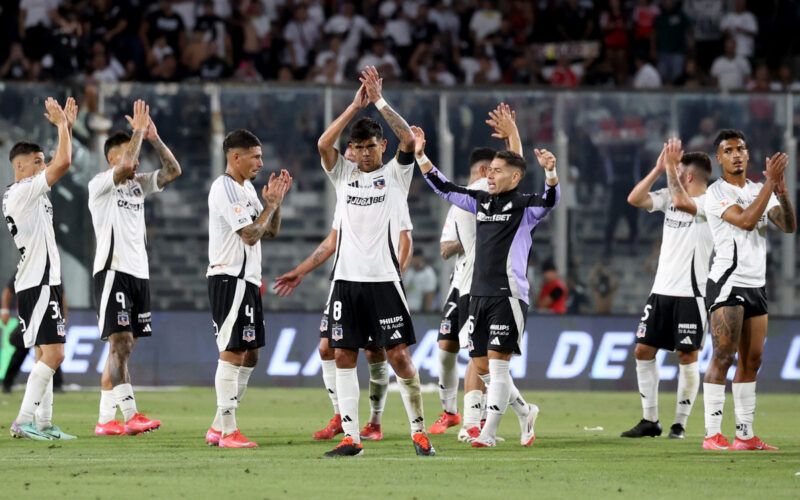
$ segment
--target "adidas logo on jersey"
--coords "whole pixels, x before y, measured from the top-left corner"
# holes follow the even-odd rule
[[[490,344],[493,345],[500,345],[500,342],[499,337],[495,337],[491,340]]]
[[[402,336],[399,330],[395,330],[391,337],[390,336],[390,340],[397,340],[402,339]]]
[[[688,336],[687,336],[679,343],[684,344],[692,344],[692,341],[690,337]]]
[[[152,332],[151,325],[149,324],[147,324],[142,330],[143,333],[150,333]]]

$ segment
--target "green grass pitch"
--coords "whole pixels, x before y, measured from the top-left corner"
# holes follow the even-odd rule
[[[99,392],[76,392],[55,395],[55,423],[80,437],[75,441],[32,442],[12,439],[7,431],[18,410],[22,392],[0,395],[0,498],[265,498],[364,499],[487,498],[508,500],[520,498],[766,498],[800,498],[800,395],[759,395],[755,428],[761,439],[782,449],[776,452],[708,452],[701,450],[703,425],[701,396],[689,421],[686,440],[668,440],[666,431],[673,418],[675,394],[664,394],[660,402],[665,434],[657,439],[624,440],[617,435],[640,420],[640,408],[637,393],[581,392],[529,392],[524,395],[541,407],[534,446],[525,449],[518,444],[519,428],[513,412],[505,416],[499,434],[507,439],[493,449],[474,449],[456,440],[456,428],[432,439],[437,451],[437,457],[415,457],[399,393],[390,393],[383,424],[384,441],[366,444],[363,457],[331,459],[320,456],[339,441],[312,441],[311,433],[326,424],[331,415],[329,400],[322,389],[249,389],[237,417],[244,434],[261,445],[254,450],[230,450],[207,447],[203,439],[214,412],[213,388],[197,388],[163,392],[137,392],[139,410],[163,421],[162,429],[146,436],[96,437],[92,434],[97,415]],[[425,394],[427,424],[432,423],[440,409],[437,394]],[[732,396],[728,395],[723,431],[733,441]],[[368,413],[367,395],[361,394],[362,425]],[[600,426],[602,431],[583,430]]]

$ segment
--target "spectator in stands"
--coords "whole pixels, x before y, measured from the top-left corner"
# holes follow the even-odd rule
[[[561,41],[578,41],[594,39],[595,24],[591,10],[583,6],[579,0],[565,0],[558,12],[558,19],[557,30],[561,37]]]
[[[799,82],[793,78],[791,68],[788,64],[784,63],[779,67],[778,74],[778,80],[771,82],[771,89],[774,91],[796,91],[800,90],[800,82]]]
[[[405,288],[408,305],[412,312],[433,312],[435,297],[437,286],[437,278],[436,273],[432,266],[426,261],[424,254],[421,248],[415,248],[413,254],[411,265],[406,272],[403,282]]]
[[[355,4],[352,0],[345,0],[342,4],[341,12],[331,17],[326,23],[324,29],[325,33],[331,35],[340,35],[344,40],[342,48],[343,53],[350,59],[354,59],[358,56],[361,43],[363,38],[375,38],[376,34],[373,28],[364,17],[356,13]]]
[[[620,84],[626,84],[629,63],[628,57],[630,45],[628,34],[628,17],[623,11],[621,5],[620,0],[610,0],[607,8],[601,12],[599,21],[600,29],[603,35],[603,42],[607,59],[617,76]]]
[[[386,20],[383,32],[386,39],[390,44],[392,52],[402,67],[406,67],[409,59],[414,50],[412,42],[412,26],[404,9],[396,9],[394,14],[391,18]]]
[[[750,12],[746,10],[746,0],[734,0],[734,11],[724,15],[719,26],[723,32],[736,40],[736,55],[748,59],[753,57],[754,53],[755,38],[758,32],[758,23],[756,17]]]
[[[18,42],[14,42],[11,46],[9,51],[9,55],[7,59],[0,68],[0,79],[7,80],[23,80],[28,79],[31,75],[31,63],[25,56],[22,45]]]
[[[93,82],[98,83],[115,83],[132,75],[126,75],[125,69],[119,61],[110,54],[106,46],[101,41],[96,41],[92,46],[92,56],[90,77]]]
[[[146,58],[149,66],[162,63],[164,54],[180,54],[186,45],[186,28],[181,17],[173,8],[173,0],[160,0],[158,9],[148,15],[140,25],[139,35],[146,54]],[[161,57],[154,54],[154,46],[162,37],[165,41],[160,45]],[[170,47],[169,51],[164,47]]]
[[[747,83],[747,89],[751,91],[762,92],[766,92],[771,90],[771,84],[769,68],[765,63],[761,63],[756,66],[753,79]]]
[[[377,39],[372,42],[370,51],[363,55],[356,64],[356,71],[359,73],[369,66],[373,66],[377,69],[384,81],[389,81],[397,79],[402,75],[401,70],[396,58],[391,54],[387,52],[385,42],[381,39]]]
[[[651,50],[654,23],[660,12],[659,8],[653,4],[653,0],[638,0],[638,4],[634,9],[632,14],[633,28],[633,45],[634,51],[645,50]]]
[[[310,62],[309,57],[312,50],[320,37],[319,26],[308,17],[308,11],[306,5],[301,3],[295,8],[293,20],[289,22],[284,30],[284,38],[287,43],[287,48],[288,62],[291,66],[293,74],[296,79],[300,79],[304,78],[309,69]]]
[[[228,34],[225,21],[215,13],[214,4],[214,0],[205,0],[203,3],[203,9],[201,15],[197,17],[193,31],[193,34],[201,33],[202,37],[202,41],[206,43],[210,42],[214,42],[219,57],[225,59],[231,56],[231,40]],[[263,13],[263,5],[260,1],[256,1],[251,5],[254,12],[253,17],[257,17],[257,13]],[[267,23],[267,32],[270,26]]]
[[[695,87],[706,86],[707,78],[698,71],[698,64],[694,58],[688,58],[685,63],[683,72],[673,83],[677,86],[694,88]]]
[[[619,281],[615,275],[602,262],[598,261],[595,265],[590,275],[589,282],[593,293],[594,311],[595,314],[611,314],[613,310],[613,304],[616,291],[619,285]]]
[[[542,271],[543,283],[539,293],[535,302],[535,306],[539,312],[558,314],[565,314],[568,294],[568,288],[560,278],[552,260],[546,260],[542,266]]]
[[[215,41],[211,41],[206,44],[206,56],[200,65],[197,72],[198,76],[202,79],[211,81],[224,79],[229,77],[231,73],[230,67],[227,61],[220,56]]]
[[[100,40],[113,50],[117,47],[120,35],[124,32],[128,25],[128,22],[125,17],[126,12],[120,4],[114,5],[112,0],[92,0],[85,8],[82,13],[83,29],[83,33],[89,36],[91,42]]]
[[[662,87],[662,81],[660,75],[656,69],[651,63],[645,53],[640,52],[636,54],[634,62],[636,70],[633,81],[633,87],[636,89],[654,89]]]
[[[746,58],[737,55],[736,44],[736,40],[732,37],[726,37],[724,44],[725,50],[724,54],[716,58],[713,63],[710,70],[710,74],[718,88],[722,90],[735,90],[744,88],[751,72],[750,64]]]
[[[180,69],[176,55],[169,51],[161,60],[158,64],[151,69],[151,76],[155,81],[172,82],[181,80],[181,76]]]
[[[688,151],[693,151],[712,152],[714,149],[714,141],[718,128],[713,117],[707,116],[700,120],[698,132],[687,142],[686,149]]]
[[[495,2],[483,0],[480,7],[475,10],[470,20],[469,27],[474,43],[478,44],[484,40],[497,32],[500,28],[503,17],[502,13],[494,7]]]
[[[567,295],[566,314],[573,315],[582,315],[590,313],[590,301],[588,295],[588,291],[585,285],[581,282],[573,275],[568,277],[567,284]]]
[[[197,74],[202,63],[208,56],[208,44],[205,39],[205,35],[203,31],[194,30],[191,35],[182,56],[182,63],[186,70],[190,74]]]
[[[327,37],[327,46],[326,50],[321,51],[316,55],[315,64],[310,76],[313,80],[319,83],[339,83],[343,82],[345,69],[347,63],[347,59],[341,51],[342,39],[339,35],[331,35]]]
[[[432,43],[437,32],[437,27],[429,18],[429,9],[427,4],[418,4],[416,15],[412,20],[412,39],[414,44],[425,43]]]
[[[486,51],[483,47],[477,46],[473,55],[469,57],[460,57],[460,68],[464,76],[464,81],[465,85],[492,83],[500,81],[502,76],[499,65],[496,60],[490,58]]]
[[[720,28],[720,24],[725,11],[726,0],[683,0],[683,7],[693,24],[694,56],[698,64],[704,68],[708,68],[716,56],[723,51],[722,38],[722,32]]]
[[[397,15],[399,11],[402,11],[407,18],[412,19],[417,16],[418,8],[420,1],[418,0],[385,0],[380,4],[379,11],[379,16],[384,19],[387,20]]]
[[[63,0],[19,0],[19,38],[22,42],[25,56],[31,62],[31,73],[37,77],[41,71],[42,60],[49,50],[52,36],[52,28],[58,16],[58,8]]]
[[[434,8],[429,15],[429,20],[437,25],[439,32],[449,34],[453,42],[457,42],[461,26],[461,22],[458,16],[449,4],[451,3],[444,0],[439,0],[435,2]]]
[[[556,65],[551,75],[550,80],[551,86],[558,88],[573,88],[577,86],[580,80],[572,68],[569,60],[564,56],[557,58]]]
[[[680,76],[683,71],[686,58],[686,53],[691,42],[691,21],[676,0],[662,0],[661,7],[661,14],[655,19],[652,40],[651,55],[652,59],[657,60],[659,73],[666,84],[671,84]]]

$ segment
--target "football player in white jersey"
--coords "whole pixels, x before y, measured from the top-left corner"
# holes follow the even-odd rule
[[[341,217],[328,313],[331,332],[331,344],[335,349],[337,393],[345,438],[325,456],[350,456],[363,454],[358,421],[359,386],[356,370],[358,350],[365,347],[385,348],[389,362],[395,371],[403,400],[410,421],[413,444],[418,455],[433,455],[435,451],[425,430],[419,375],[410,358],[408,346],[416,341],[402,284],[397,251],[396,234],[399,228],[393,227],[392,218],[406,202],[413,171],[414,136],[408,124],[387,103],[382,96],[382,80],[373,66],[362,72],[360,87],[352,103],[326,130],[317,142],[323,167],[337,191],[337,209]],[[349,122],[372,101],[401,142],[395,159],[384,165],[382,157],[386,147],[381,127],[375,120],[360,118],[350,129],[350,143],[355,152],[356,162],[347,161],[336,148],[338,139]]]
[[[753,425],[756,402],[756,377],[760,367],[768,323],[767,301],[765,291],[767,218],[785,233],[793,233],[796,229],[794,210],[787,191],[784,173],[787,166],[787,154],[778,153],[766,159],[765,182],[756,184],[746,178],[749,155],[744,135],[740,130],[721,130],[715,140],[717,162],[722,166],[723,176],[709,187],[705,207],[714,242],[714,255],[707,283],[706,303],[709,308],[713,353],[703,384],[706,430],[703,448],[713,450],[773,450],[777,448],[765,444],[754,434]],[[738,351],[738,361],[732,387],[737,436],[732,446],[721,432],[721,426],[725,395],[726,377]]]
[[[207,272],[209,296],[217,346],[220,353],[215,379],[217,402],[217,414],[206,435],[206,443],[229,448],[248,448],[258,446],[241,435],[236,423],[235,412],[243,398],[249,378],[258,360],[258,349],[265,345],[265,329],[260,292],[262,260],[260,242],[262,238],[275,238],[280,228],[280,206],[293,181],[287,170],[282,170],[279,176],[271,175],[261,194],[266,206],[262,207],[252,182],[263,165],[261,144],[257,137],[249,131],[240,129],[229,133],[222,142],[227,164],[225,172],[213,182],[208,196],[209,216],[209,264]]]
[[[159,429],[161,420],[151,419],[138,411],[127,364],[138,338],[152,336],[149,279],[149,267],[146,246],[146,232],[144,210],[146,196],[159,192],[181,174],[180,165],[172,153],[161,140],[155,125],[149,115],[149,106],[141,99],[134,103],[133,117],[127,116],[132,128],[132,135],[121,131],[112,135],[105,141],[104,152],[109,168],[95,176],[89,183],[89,207],[92,218],[97,245],[93,271],[95,301],[98,308],[98,323],[102,341],[109,341],[109,353],[101,378],[101,393],[98,421],[94,431],[95,435],[134,435]],[[159,155],[163,167],[152,172],[143,173],[137,172],[141,147],[144,140],[149,141]],[[123,413],[123,421],[115,420],[117,408]]]
[[[370,368],[369,397],[371,412],[370,419],[360,433],[361,439],[382,440],[381,424],[389,383],[388,369],[385,351],[381,349],[365,349],[365,355]],[[318,347],[321,360],[323,382],[333,405],[334,414],[327,426],[313,434],[313,440],[328,440],[343,432],[336,388],[335,350],[330,345],[330,330],[326,305],[320,325],[320,342]],[[300,283],[306,274],[319,266],[334,254],[338,237],[339,218],[337,213],[330,233],[310,256],[294,269],[277,278],[274,288],[279,296],[288,296]],[[403,274],[408,269],[413,251],[412,227],[406,204],[399,225],[398,259]],[[344,157],[352,162],[352,148],[348,147]]]
[[[635,351],[637,377],[643,412],[642,420],[631,429],[622,433],[621,437],[661,436],[662,428],[658,418],[658,391],[659,377],[656,356],[659,349],[678,352],[679,372],[675,421],[670,429],[669,438],[684,438],[687,421],[699,389],[698,353],[706,333],[707,319],[703,290],[713,243],[704,208],[707,185],[712,172],[710,158],[704,153],[682,153],[680,139],[670,139],[663,149],[653,170],[635,186],[628,197],[628,202],[638,208],[665,213],[662,241],[655,281],[636,332],[636,344]],[[652,186],[666,171],[668,187],[651,192]]]
[[[18,310],[25,348],[35,347],[35,364],[29,375],[19,413],[9,429],[12,437],[32,440],[75,439],[52,424],[53,406],[53,375],[63,361],[66,327],[63,313],[60,259],[53,227],[53,209],[47,194],[55,183],[66,174],[71,164],[72,148],[71,140],[72,126],[77,115],[77,106],[72,98],[68,99],[64,109],[51,97],[44,102],[47,112],[45,116],[58,130],[58,145],[50,163],[46,163],[42,147],[29,142],[19,142],[11,148],[9,159],[13,169],[15,181],[3,195],[2,208],[6,223],[20,255],[14,286],[18,296]]]

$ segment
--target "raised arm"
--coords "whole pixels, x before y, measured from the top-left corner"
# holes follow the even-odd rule
[[[337,236],[338,234],[336,229],[331,229],[329,234],[318,246],[313,253],[294,269],[276,278],[276,283],[273,288],[278,296],[289,296],[294,290],[302,281],[305,275],[318,267],[334,254],[336,248]]]
[[[283,199],[291,184],[292,179],[286,170],[282,170],[280,175],[276,177],[274,173],[271,175],[267,185],[262,190],[262,197],[265,202],[265,208],[253,223],[238,230],[237,232],[247,245],[251,246],[257,244],[265,234],[274,229],[275,225],[273,218],[278,210]],[[274,237],[277,233],[271,233],[268,237]]]
[[[133,129],[133,133],[130,141],[126,149],[123,154],[119,164],[114,169],[114,183],[118,184],[124,180],[133,176],[137,165],[142,143],[150,121],[149,114],[149,107],[143,100],[139,99],[134,104],[133,118],[127,115],[125,117],[131,125]]]
[[[796,230],[796,220],[793,206],[788,196],[788,192],[786,188],[785,176],[781,176],[774,191],[780,205],[769,210],[768,215],[769,219],[784,233],[794,233]]]
[[[489,119],[485,122],[494,129],[494,133],[492,133],[492,137],[504,140],[506,144],[506,148],[523,156],[523,150],[518,129],[515,122],[516,118],[515,111],[511,110],[507,104],[501,102],[496,109],[489,112]]]
[[[363,71],[359,79],[366,90],[369,99],[376,107],[389,125],[393,132],[400,141],[399,150],[406,153],[414,152],[414,134],[411,128],[408,124],[385,100],[382,96],[382,80],[374,66],[370,66]]]
[[[415,156],[419,167],[426,181],[433,189],[435,193],[462,209],[472,213],[477,213],[477,202],[475,198],[480,191],[474,191],[457,185],[451,182],[433,166],[432,162],[427,157],[424,152],[425,142],[425,137],[424,132],[420,127],[412,126],[412,131],[415,137]]]
[[[367,106],[369,102],[364,84],[362,84],[355,96],[353,101],[341,115],[332,122],[318,140],[318,149],[324,168],[328,171],[332,170],[338,159],[339,152],[335,149],[339,138],[349,122],[356,116],[359,111]]]
[[[738,227],[749,231],[754,229],[757,225],[767,206],[770,199],[771,195],[776,188],[779,181],[783,175],[788,162],[787,155],[783,153],[775,153],[772,158],[767,158],[766,177],[765,181],[755,200],[745,209],[736,204],[732,204],[729,208],[722,213],[722,218],[726,221]]]
[[[678,178],[677,170],[677,166],[680,162],[684,154],[680,139],[673,138],[668,141],[665,151],[664,159],[670,196],[673,206],[678,210],[694,215],[697,213],[697,207],[694,201],[688,194]]]
[[[653,210],[653,202],[649,193],[656,182],[666,170],[665,163],[665,157],[667,144],[665,143],[654,167],[643,179],[639,181],[629,194],[627,200],[629,204],[641,209]]]
[[[66,114],[56,100],[49,96],[45,103],[45,106],[47,111],[44,116],[58,129],[58,143],[56,151],[51,161],[46,167],[45,175],[48,185],[51,186],[61,178],[67,171],[71,164],[72,149],[71,138],[71,132]]]
[[[158,170],[157,177],[157,182],[159,190],[179,177],[182,173],[180,165],[171,151],[160,138],[156,127],[151,117],[148,117],[148,124],[145,132],[143,138],[149,141],[156,151],[161,162],[162,168]]]

